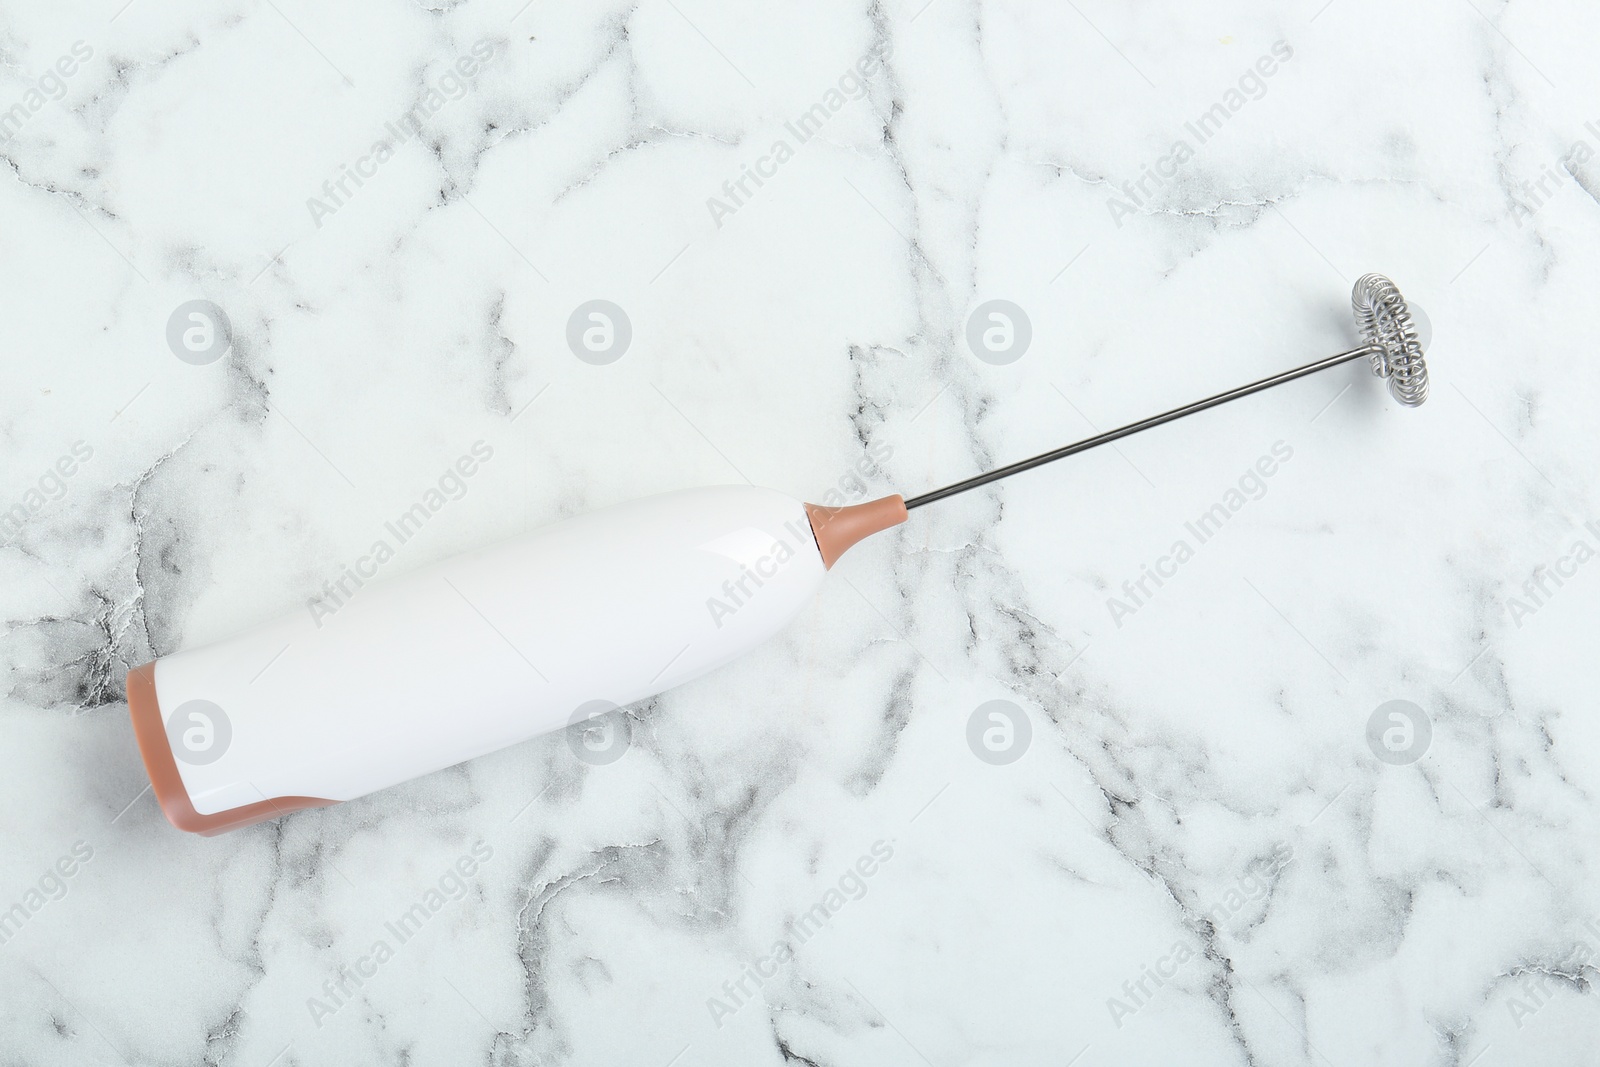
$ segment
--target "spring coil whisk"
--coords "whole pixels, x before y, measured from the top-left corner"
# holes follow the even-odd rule
[[[1366,274],[1356,282],[1352,295],[1352,304],[1362,338],[1370,349],[1371,365],[1375,374],[1388,380],[1390,392],[1402,405],[1414,407],[1421,405],[1428,398],[1428,377],[1422,346],[1407,303],[1394,283],[1381,274]]]
[[[1112,442],[1282,384],[1367,358],[1375,374],[1386,379],[1393,397],[1404,406],[1419,407],[1428,397],[1428,374],[1424,359],[1424,346],[1410,308],[1393,282],[1381,274],[1366,274],[1354,286],[1352,302],[1363,343],[1357,347],[1203,399],[965,479],[905,500],[904,507],[910,510]]]

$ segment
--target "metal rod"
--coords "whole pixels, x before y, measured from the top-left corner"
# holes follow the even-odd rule
[[[1350,350],[1210,397],[991,471],[906,500],[907,511],[1096,447],[1266,389],[1371,355],[1378,349],[1369,345]]]

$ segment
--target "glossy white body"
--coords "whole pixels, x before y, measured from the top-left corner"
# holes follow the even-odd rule
[[[213,814],[271,798],[301,796],[344,801],[565,726],[578,707],[599,699],[623,706],[692,679],[740,655],[784,628],[814,596],[826,572],[802,503],[772,490],[733,485],[670,493],[583,515],[490,547],[358,589],[330,618],[304,610],[221,642],[161,658],[155,665],[155,690],[185,787],[198,813]],[[214,762],[185,760],[174,713],[195,699],[221,707],[230,736]]]

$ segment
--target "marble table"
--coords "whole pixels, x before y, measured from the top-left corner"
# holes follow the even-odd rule
[[[676,1065],[1585,1064],[1600,1044],[1600,798],[1596,295],[1600,280],[1600,15],[1580,4],[1317,1],[1275,4],[641,2],[9,2],[0,21],[0,463],[0,746],[0,1061],[21,1065],[604,1064]],[[621,759],[584,761],[558,733],[350,803],[207,839],[174,831],[149,794],[123,700],[126,669],[311,603],[418,501],[438,499],[384,577],[593,508],[683,486],[752,482],[810,499],[912,494],[1353,345],[1348,292],[1365,271],[1390,275],[1432,323],[1432,399],[1412,411],[1356,363],[932,506],[848,554],[800,621],[747,659],[630,709]],[[442,479],[474,447],[493,452],[460,486]]]

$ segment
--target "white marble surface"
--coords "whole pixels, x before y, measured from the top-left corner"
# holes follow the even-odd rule
[[[1,549],[0,909],[19,906],[0,952],[0,1059],[9,1064],[1080,1064],[1592,1064],[1600,936],[1600,726],[1596,697],[1597,561],[1532,600],[1523,585],[1598,536],[1594,293],[1600,282],[1600,165],[1572,147],[1600,148],[1599,17],[1580,3],[995,3],[433,2],[320,5],[299,0],[6,4],[0,26],[0,293],[3,501],[24,509]],[[477,439],[496,457],[390,566],[397,572],[589,508],[679,486],[748,480],[814,499],[846,479],[868,445],[893,450],[869,489],[910,493],[1350,345],[1349,285],[1368,269],[1390,274],[1434,322],[1434,398],[1404,411],[1362,367],[1345,368],[928,510],[849,555],[797,625],[752,657],[641,707],[625,758],[589,768],[552,736],[363,800],[206,840],[168,827],[145,787],[121,691],[125,668],[302,605]],[[1280,441],[1293,456],[1131,615],[1107,607]],[[570,312],[597,297],[626,309],[634,340],[615,364],[582,363],[564,342]],[[969,312],[996,297],[1026,309],[1033,343],[1008,366],[976,360],[964,341]],[[165,340],[173,309],[200,298],[226,309],[233,348],[208,366],[179,361]],[[1374,708],[1398,698],[1426,710],[1432,742],[1414,764],[1380,763],[1364,735]],[[979,761],[965,739],[974,708],[999,698],[1025,709],[1032,744],[1008,766]],[[433,90],[440,106],[331,212],[307,207]],[[384,925],[442,884],[444,905],[403,945]],[[729,213],[706,203],[757,164],[772,175]],[[888,53],[858,98],[828,93],[872,49]],[[803,145],[784,126],[821,102],[827,122]],[[478,41],[493,57],[469,82],[447,76]],[[1232,102],[1220,130],[1200,144],[1185,124]],[[1278,41],[1293,55],[1228,96]],[[788,925],[821,902],[828,922],[803,940]]]

